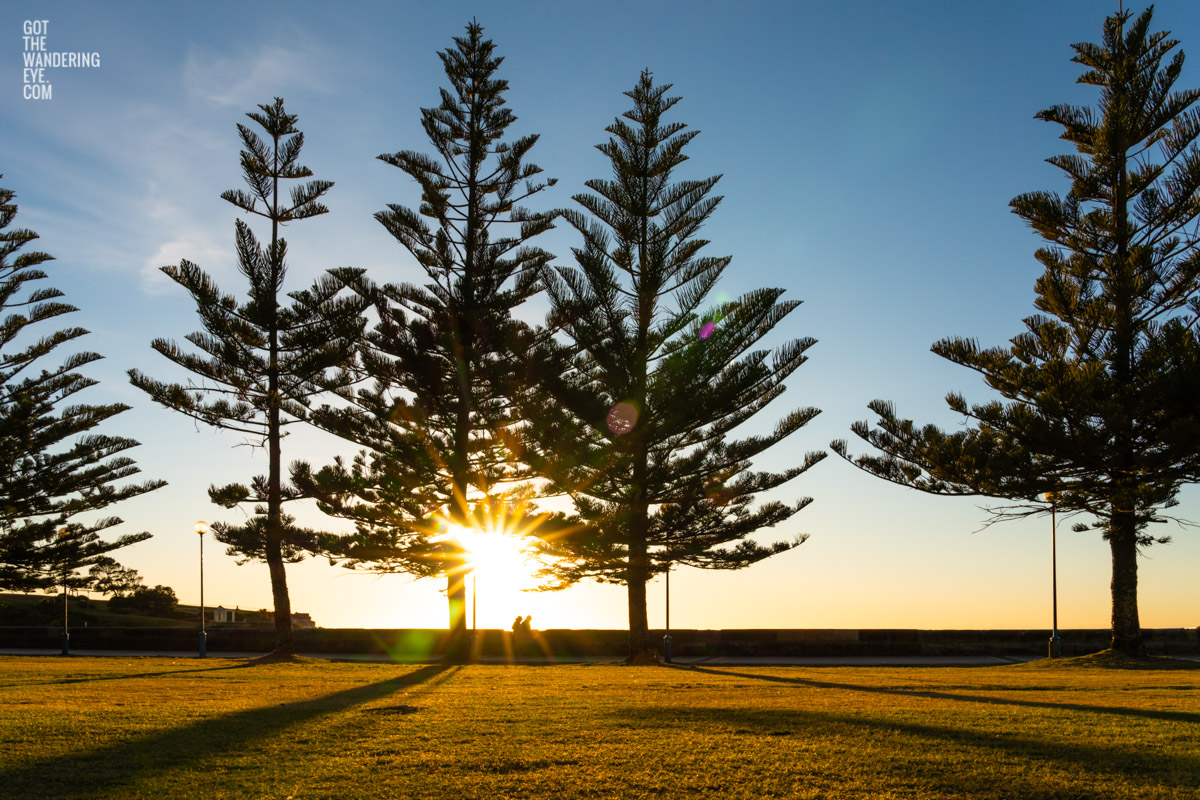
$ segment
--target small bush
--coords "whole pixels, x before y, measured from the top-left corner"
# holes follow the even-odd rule
[[[120,614],[126,614],[135,613],[158,617],[174,617],[178,600],[172,588],[166,586],[158,585],[152,588],[143,586],[138,588],[130,594],[113,596],[108,602],[109,611]]]

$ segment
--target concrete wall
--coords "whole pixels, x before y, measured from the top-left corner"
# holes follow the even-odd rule
[[[673,653],[678,656],[789,656],[916,655],[1045,655],[1049,633],[1045,630],[799,629],[671,630]],[[391,654],[401,657],[424,657],[442,652],[448,632],[443,629],[316,629],[296,629],[294,633],[298,653]],[[191,650],[197,645],[197,628],[98,628],[71,628],[71,646],[76,649]],[[599,655],[620,656],[626,653],[627,632],[623,630],[551,630],[535,632],[534,641],[524,644],[521,654],[566,656]],[[232,626],[209,628],[207,643],[209,652],[267,652],[273,648],[273,628]],[[1144,629],[1143,634],[1149,651],[1154,654],[1200,654],[1200,629]],[[58,648],[61,628],[0,627],[0,648]],[[1107,629],[1060,631],[1063,655],[1083,655],[1108,648],[1111,634]],[[490,656],[512,653],[512,634],[506,630],[479,630],[479,652]],[[664,631],[651,631],[651,642],[660,643]]]

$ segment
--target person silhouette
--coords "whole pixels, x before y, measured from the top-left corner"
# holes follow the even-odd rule
[[[513,624],[513,650],[515,654],[524,655],[530,651],[533,639],[531,625],[531,616],[522,617],[518,615]]]

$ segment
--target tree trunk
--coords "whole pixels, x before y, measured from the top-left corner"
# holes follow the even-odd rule
[[[274,605],[274,617],[276,637],[275,647],[272,656],[290,656],[294,654],[294,642],[291,615],[290,600],[286,580],[285,566],[283,561],[280,542],[277,537],[268,535],[266,546],[266,555],[270,575]]]
[[[632,664],[648,663],[657,657],[649,643],[647,605],[646,600],[646,581],[633,578],[632,562],[628,584],[629,641],[627,663]]]
[[[478,486],[479,481],[472,471],[471,445],[474,405],[472,390],[474,361],[474,335],[476,292],[477,242],[480,226],[479,198],[477,192],[481,145],[476,104],[473,100],[470,112],[470,135],[467,178],[468,198],[463,253],[463,274],[458,288],[461,293],[457,307],[452,303],[449,307],[454,334],[453,346],[457,376],[457,403],[453,447],[450,466],[454,495],[453,502],[455,518],[461,523],[472,518],[468,496],[472,485]],[[449,637],[446,656],[449,661],[462,662],[469,660],[470,648],[466,625],[466,590],[463,563],[454,564],[447,578],[447,593],[449,616]]]
[[[1135,354],[1135,304],[1137,279],[1131,261],[1131,238],[1128,219],[1129,183],[1127,150],[1132,147],[1140,147],[1141,136],[1128,137],[1118,114],[1113,134],[1118,144],[1115,162],[1116,179],[1113,197],[1113,210],[1116,258],[1115,269],[1111,276],[1115,322],[1113,328],[1113,371],[1118,411],[1112,448],[1114,469],[1110,476],[1113,485],[1112,514],[1108,529],[1112,561],[1112,649],[1130,655],[1144,655],[1137,606],[1137,527],[1133,510],[1138,500],[1134,479],[1136,456],[1133,422],[1137,414],[1135,397],[1137,392],[1133,369]],[[1118,90],[1118,100],[1122,101],[1128,90],[1123,87]]]
[[[265,553],[272,585],[276,641],[273,656],[290,656],[294,654],[294,644],[289,593],[287,588],[285,566],[282,554],[283,527],[282,516],[281,416],[279,398],[279,384],[278,301],[277,294],[272,299],[269,333],[268,408],[268,443],[269,457]],[[275,136],[272,224],[272,278],[274,286],[279,287],[283,271],[282,260],[278,260],[278,207],[279,137]]]
[[[628,435],[634,458],[631,473],[633,493],[629,519],[629,560],[626,578],[628,587],[629,639],[628,664],[655,664],[658,656],[649,643],[646,586],[650,576],[648,538],[649,521],[648,484],[649,453],[646,439],[648,379],[650,355],[648,339],[655,315],[655,293],[648,286],[639,288],[632,401],[638,413],[633,430]],[[646,276],[650,259],[649,219],[646,215],[651,200],[647,178],[640,182],[642,210],[640,240],[637,246],[639,275]],[[641,175],[649,176],[649,154],[647,150]]]
[[[1133,656],[1146,655],[1140,627],[1137,600],[1137,556],[1136,535],[1132,515],[1118,513],[1113,520],[1115,529],[1110,539],[1110,547],[1112,555],[1112,574],[1111,587],[1112,609],[1112,649]]]
[[[274,603],[274,619],[276,634],[275,647],[272,656],[290,656],[294,654],[294,642],[291,618],[290,599],[286,581],[285,566],[282,553],[282,511],[281,456],[278,408],[272,407],[269,411],[269,441],[268,510],[265,529],[265,554],[270,576]],[[276,375],[271,374],[271,383],[274,388]]]
[[[447,593],[449,612],[449,633],[445,656],[446,661],[463,662],[469,659],[470,647],[466,624],[466,572],[456,571],[447,575]]]
[[[653,663],[656,659],[656,652],[651,648],[649,639],[646,585],[649,578],[648,549],[646,534],[648,510],[643,500],[636,501],[629,520],[629,559],[626,580],[628,589],[629,641],[627,664]],[[635,465],[635,473],[640,472]]]

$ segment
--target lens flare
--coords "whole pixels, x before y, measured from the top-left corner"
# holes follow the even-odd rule
[[[716,329],[716,321],[708,321],[700,328],[699,337],[701,340],[705,340],[712,336]]]
[[[619,402],[609,410],[607,417],[607,425],[611,432],[619,436],[628,433],[635,427],[638,417],[638,412],[634,405],[628,402]]]

